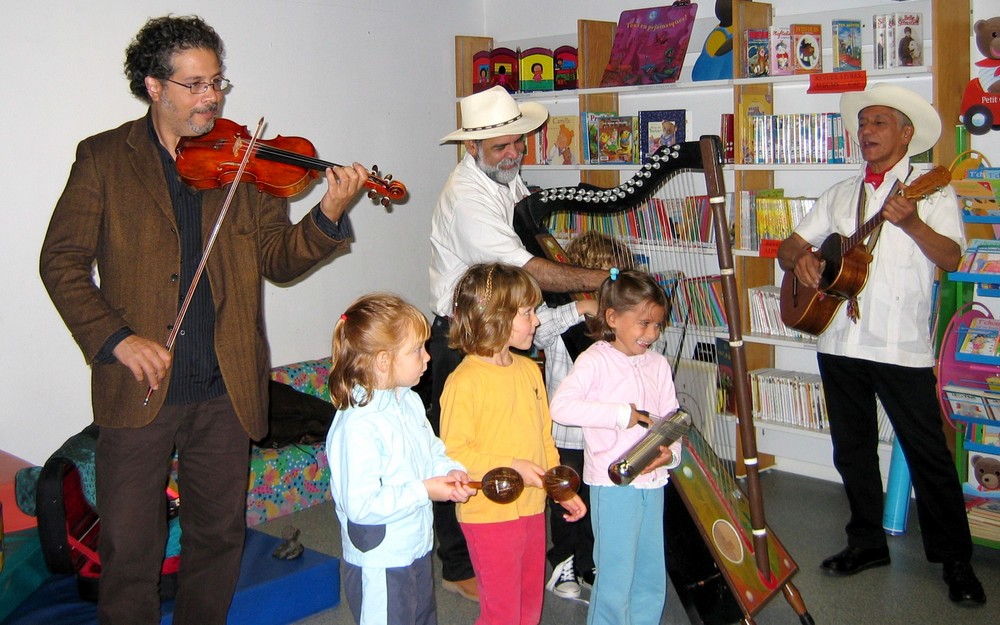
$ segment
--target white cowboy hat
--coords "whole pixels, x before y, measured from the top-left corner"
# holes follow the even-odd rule
[[[941,120],[935,109],[920,95],[906,88],[880,82],[865,91],[844,93],[841,97],[840,108],[843,122],[848,132],[857,140],[858,124],[858,115],[866,107],[877,105],[893,108],[905,114],[913,124],[914,132],[908,147],[907,156],[912,156],[926,151],[938,141],[941,131]]]
[[[527,133],[541,126],[548,118],[548,110],[542,105],[531,101],[519,105],[502,86],[495,86],[485,91],[465,97],[460,102],[461,115],[463,127],[442,138],[441,142],[485,139],[508,135],[513,135]]]

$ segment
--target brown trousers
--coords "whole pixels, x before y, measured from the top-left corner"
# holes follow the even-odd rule
[[[165,488],[175,447],[179,458],[178,481],[181,505],[181,558],[173,622],[178,625],[224,625],[238,577],[245,534],[245,511],[250,439],[237,418],[228,396],[224,395],[211,400],[183,406],[164,406],[152,424],[139,428],[102,428],[98,439],[96,459],[96,486],[101,525],[99,550],[102,566],[98,608],[101,625],[152,625],[160,623],[159,582],[167,535]]]

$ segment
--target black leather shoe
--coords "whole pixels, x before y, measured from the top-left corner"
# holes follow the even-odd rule
[[[829,573],[842,576],[851,575],[870,568],[888,565],[890,561],[890,557],[888,547],[865,549],[850,546],[839,553],[824,560],[820,566]]]
[[[985,592],[972,567],[968,562],[945,562],[943,572],[943,577],[948,586],[950,600],[956,603],[968,605],[978,605],[986,602]]]

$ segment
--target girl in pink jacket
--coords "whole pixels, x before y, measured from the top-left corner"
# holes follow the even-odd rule
[[[550,405],[554,422],[583,427],[585,450],[584,481],[591,489],[591,515],[595,539],[594,554],[597,573],[590,600],[587,625],[658,625],[661,620],[667,591],[663,535],[664,486],[668,480],[668,469],[680,464],[681,442],[661,448],[661,454],[643,473],[626,486],[615,486],[608,474],[609,466],[644,436],[653,419],[666,416],[679,408],[669,364],[664,356],[648,349],[658,338],[665,321],[667,300],[664,292],[651,275],[636,271],[625,271],[606,280],[599,292],[599,314],[587,322],[595,343],[577,358],[572,370],[559,387]]]

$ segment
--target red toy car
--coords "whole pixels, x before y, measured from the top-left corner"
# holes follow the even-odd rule
[[[984,92],[979,79],[973,79],[968,83],[962,99],[960,120],[970,133],[976,135],[985,134],[993,129],[1000,129],[1000,94]]]

